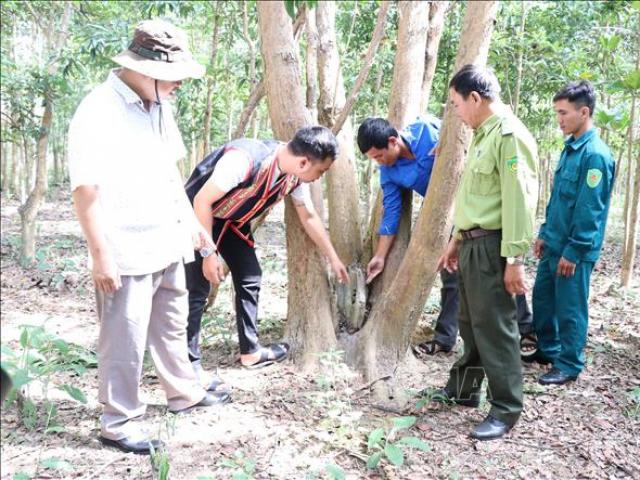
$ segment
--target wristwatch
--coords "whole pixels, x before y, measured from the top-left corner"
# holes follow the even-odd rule
[[[216,251],[215,247],[207,246],[205,246],[199,250],[199,252],[202,258],[206,258],[209,257],[215,253],[216,253]]]
[[[513,257],[508,257],[506,258],[507,264],[512,265],[518,266],[524,264],[522,256],[517,256]]]

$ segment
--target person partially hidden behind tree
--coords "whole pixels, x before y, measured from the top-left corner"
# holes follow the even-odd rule
[[[539,350],[527,360],[552,365],[552,369],[538,378],[541,385],[563,384],[576,379],[584,367],[584,349],[587,337],[590,275],[601,251],[613,187],[615,163],[610,150],[598,135],[592,121],[596,98],[592,85],[588,81],[570,82],[554,96],[553,100],[558,122],[563,134],[568,135],[556,170],[550,199],[547,207],[545,221],[541,226],[534,250],[540,260],[533,292],[534,327],[539,339]]]
[[[528,250],[532,240],[537,196],[537,145],[527,129],[499,99],[500,87],[494,74],[487,69],[474,65],[466,65],[455,74],[449,84],[451,102],[457,116],[475,131],[468,152],[460,186],[455,201],[453,236],[439,262],[438,268],[458,272],[460,303],[459,328],[464,344],[463,356],[451,367],[448,383],[435,395],[434,400],[450,402],[467,407],[478,407],[481,387],[485,376],[488,382],[487,397],[492,406],[485,419],[472,430],[471,437],[480,440],[500,438],[513,427],[519,418],[523,407],[523,384],[515,296],[526,292],[523,256]]]
[[[193,172],[185,187],[201,225],[211,234],[218,250],[201,251],[194,263],[186,265],[186,273],[190,307],[187,333],[190,359],[203,384],[211,391],[222,387],[222,380],[216,376],[211,379],[202,368],[199,341],[202,316],[211,284],[218,285],[223,279],[223,265],[217,254],[222,256],[231,273],[235,292],[235,305],[241,364],[248,368],[260,368],[283,360],[289,355],[289,345],[283,342],[262,346],[259,341],[257,328],[258,302],[262,274],[254,248],[254,242],[251,231],[251,221],[266,212],[287,195],[291,195],[293,204],[305,231],[330,262],[333,271],[340,282],[349,282],[347,270],[339,258],[312,203],[309,183],[318,179],[332,166],[337,154],[338,145],[335,136],[326,127],[310,126],[298,130],[292,140],[286,143],[248,139],[234,140],[210,153]]]
[[[386,259],[397,232],[401,214],[401,195],[403,189],[410,189],[425,197],[435,159],[435,151],[439,138],[440,121],[433,116],[425,115],[418,118],[399,133],[386,119],[368,117],[358,128],[357,140],[360,151],[380,166],[380,183],[383,193],[383,216],[379,230],[380,237],[374,254],[367,268],[367,284],[383,271]],[[459,302],[457,274],[448,272],[444,268],[440,273],[442,283],[441,298],[441,310],[436,322],[436,334],[433,340],[417,345],[414,350],[418,355],[422,354],[433,355],[439,352],[449,352],[455,344],[458,330],[458,308]],[[521,337],[521,352],[528,355],[535,351],[536,345],[535,336],[532,332],[532,317],[525,296],[517,295],[518,319]]]
[[[424,197],[428,186],[435,158],[435,148],[439,139],[440,120],[432,116],[428,115],[419,117],[399,133],[388,121],[382,118],[368,118],[360,125],[357,135],[357,143],[361,152],[380,166],[380,184],[383,195],[383,214],[379,229],[379,240],[374,254],[367,267],[367,283],[369,283],[383,271],[387,256],[392,246],[399,226],[402,209],[402,190],[411,189]]]
[[[436,320],[434,339],[419,344],[414,347],[414,351],[418,356],[427,355],[435,355],[439,353],[449,353],[455,345],[458,333],[459,298],[458,277],[456,272],[449,272],[445,269],[441,269],[440,274],[442,285],[441,290],[440,311]],[[527,362],[536,351],[537,341],[533,326],[533,317],[526,298],[526,294],[516,295],[517,317],[520,336],[520,349],[523,360]]]

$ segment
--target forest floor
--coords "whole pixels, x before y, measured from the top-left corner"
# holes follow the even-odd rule
[[[577,381],[564,387],[540,387],[535,380],[543,369],[539,365],[524,367],[525,407],[521,421],[503,440],[478,443],[467,435],[490,408],[484,399],[479,410],[422,403],[417,396],[400,412],[377,404],[366,385],[341,362],[339,352],[328,352],[321,357],[322,368],[314,373],[302,373],[290,361],[259,371],[242,370],[237,362],[237,345],[228,280],[205,318],[204,343],[205,368],[216,369],[233,388],[233,403],[217,409],[201,409],[187,415],[167,415],[166,403],[151,363],[144,368],[142,393],[149,406],[144,421],[168,440],[167,457],[156,459],[159,466],[169,467],[169,479],[365,479],[640,478],[640,295],[637,283],[628,291],[618,289],[621,227],[613,216],[604,253],[592,276],[587,368]],[[148,457],[121,453],[98,442],[100,406],[97,400],[97,373],[93,356],[98,332],[91,280],[86,268],[86,249],[67,194],[59,194],[45,204],[40,219],[37,264],[26,268],[19,264],[19,217],[15,201],[2,201],[1,288],[3,363],[28,360],[32,364],[31,376],[41,376],[27,384],[27,399],[20,410],[16,402],[1,409],[1,479],[58,478],[107,479],[159,478]],[[282,212],[276,210],[258,233],[257,243],[264,273],[260,326],[263,338],[280,338],[286,313],[286,258]],[[422,449],[403,446],[404,464],[396,467],[383,457],[377,469],[367,470],[368,434],[381,427],[388,431],[396,418],[406,416],[416,417],[414,426],[389,435],[418,437]],[[422,360],[410,356],[395,380],[410,392],[444,385],[450,367],[463,348],[459,339],[454,352]],[[27,343],[23,325],[44,326],[45,332],[66,342],[43,341],[26,356],[20,338]],[[439,292],[434,285],[420,323],[422,337],[437,315]],[[78,402],[56,387],[68,385],[67,390],[79,398],[84,394],[87,403]],[[532,259],[527,266],[531,279],[536,265]]]

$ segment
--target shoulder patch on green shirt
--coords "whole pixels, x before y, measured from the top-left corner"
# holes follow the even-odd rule
[[[518,158],[519,157],[515,156],[506,161],[506,164],[509,169],[514,172],[518,171],[517,170],[518,164]]]
[[[594,188],[598,186],[602,178],[602,171],[599,169],[589,169],[587,172],[587,184],[590,188]]]
[[[509,135],[513,134],[514,129],[509,120],[505,118],[503,118],[501,124],[501,130],[503,135]]]

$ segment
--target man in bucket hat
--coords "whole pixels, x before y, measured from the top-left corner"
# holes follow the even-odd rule
[[[188,359],[185,334],[188,309],[183,263],[193,261],[193,251],[211,244],[211,238],[197,222],[184,191],[176,162],[187,153],[167,100],[180,86],[183,79],[202,77],[205,69],[192,59],[183,31],[164,21],[150,20],[139,23],[127,50],[112,59],[124,68],[112,70],[106,81],[86,96],[78,107],[69,128],[69,163],[72,194],[78,218],[87,241],[100,325],[98,344],[99,399],[103,406],[100,441],[128,452],[146,454],[162,445],[158,439],[150,439],[137,418],[144,414],[146,406],[140,399],[139,389],[144,353],[147,347],[155,365],[158,378],[166,394],[169,411],[176,413],[198,407],[227,403],[231,397],[225,392],[206,392],[199,383]]]

